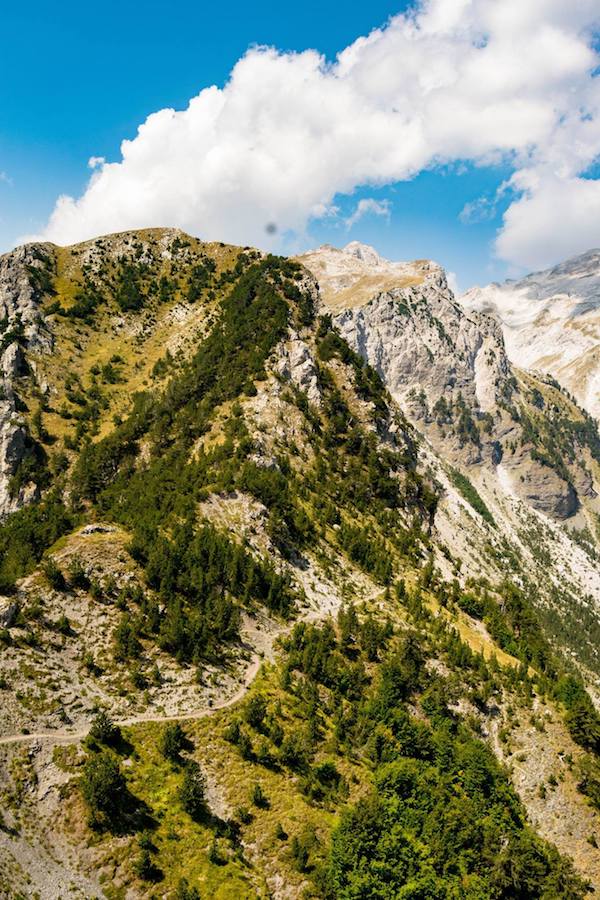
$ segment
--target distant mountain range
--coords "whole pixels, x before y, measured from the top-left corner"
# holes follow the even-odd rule
[[[598,419],[600,415],[600,249],[595,249],[570,259],[549,269],[531,274],[520,280],[473,288],[458,299],[466,309],[495,314],[502,323],[507,353],[512,361],[521,367],[549,373],[574,395],[578,402]]]

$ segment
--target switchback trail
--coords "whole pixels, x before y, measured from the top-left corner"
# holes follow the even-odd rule
[[[115,721],[116,725],[124,727],[146,723],[157,723],[197,719],[207,716],[234,705],[241,700],[254,680],[260,669],[261,659],[255,653],[246,671],[242,685],[234,695],[224,701],[186,713],[165,715],[145,714]],[[89,727],[78,731],[59,730],[44,732],[22,733],[4,736],[0,736],[0,745],[20,743],[29,743],[44,740],[59,744],[76,742],[86,737],[89,731]]]
[[[226,700],[185,713],[165,715],[144,714],[114,721],[116,725],[124,727],[147,723],[158,723],[199,719],[234,705],[242,699],[259,672],[262,659],[254,653],[247,669],[241,686],[236,693]],[[85,728],[77,731],[62,730],[58,729],[53,731],[24,733],[0,736],[0,746],[21,743],[33,743],[37,741],[47,741],[57,744],[67,744],[82,740],[88,735],[90,725]],[[375,599],[385,593],[381,589],[377,589],[362,600],[368,602]],[[318,615],[318,611],[312,611],[303,618],[307,621],[318,620],[323,617]]]

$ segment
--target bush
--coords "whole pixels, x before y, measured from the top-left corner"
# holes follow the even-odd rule
[[[76,559],[71,562],[69,569],[69,582],[71,587],[86,590],[90,587],[90,580],[82,566],[80,559]]]
[[[56,622],[55,625],[57,631],[63,635],[68,636],[72,634],[72,630],[70,622],[66,615],[62,614]]]
[[[111,719],[106,710],[102,710],[97,713],[92,722],[89,732],[89,737],[98,743],[108,745],[114,745],[118,744],[122,737],[120,729]]]
[[[265,698],[260,694],[254,694],[246,703],[243,714],[246,721],[253,728],[259,730],[263,724],[267,710],[267,706]]]
[[[255,783],[252,794],[252,802],[256,807],[261,808],[268,808],[270,804],[268,799],[259,783]]]
[[[49,584],[55,591],[62,591],[66,589],[66,580],[61,570],[56,563],[54,559],[50,557],[43,566],[43,573]]]
[[[249,824],[253,819],[253,815],[247,807],[239,806],[236,811],[236,818],[243,824]]]
[[[178,884],[175,896],[175,900],[201,900],[201,895],[197,888],[189,885],[187,879],[181,878]]]
[[[134,864],[134,869],[135,873],[141,880],[148,881],[154,881],[157,877],[157,869],[153,861],[149,850],[145,848],[140,851],[140,854]]]

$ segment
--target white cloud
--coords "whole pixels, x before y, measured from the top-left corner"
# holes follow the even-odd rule
[[[600,181],[574,177],[561,177],[532,169],[516,173],[510,183],[521,192],[520,198],[511,204],[504,216],[504,224],[496,243],[499,256],[525,268],[541,269],[553,263],[586,250],[600,247]]]
[[[446,274],[447,282],[454,295],[458,297],[461,293],[457,276],[455,272],[451,271],[447,271]]]
[[[373,198],[364,198],[360,199],[351,215],[344,220],[345,226],[349,230],[361,219],[366,215],[373,215],[389,219],[391,212],[391,205],[389,200],[378,201]]]
[[[465,224],[473,224],[493,219],[496,213],[496,202],[487,197],[483,196],[473,201],[467,202],[459,214],[459,220]]]
[[[253,48],[236,65],[225,88],[209,87],[191,100],[186,110],[163,109],[148,117],[133,140],[122,142],[120,162],[92,158],[94,172],[81,198],[60,197],[42,236],[64,244],[111,231],[152,225],[176,225],[207,238],[276,246],[283,233],[303,234],[311,218],[331,210],[337,194],[348,194],[361,185],[379,186],[409,178],[425,168],[461,159],[483,164],[508,158],[517,174],[511,187],[524,192],[507,211],[497,250],[507,260],[537,259],[539,248],[527,230],[537,225],[538,208],[551,193],[575,185],[573,205],[582,204],[588,211],[577,233],[586,246],[594,227],[593,182],[582,190],[578,177],[600,152],[600,105],[590,30],[598,18],[598,0],[450,0],[423,0],[414,12],[394,17],[387,26],[355,41],[330,65],[315,51],[282,54],[271,48]],[[264,231],[269,222],[276,226],[270,237]],[[563,246],[558,239],[552,245],[560,256]]]

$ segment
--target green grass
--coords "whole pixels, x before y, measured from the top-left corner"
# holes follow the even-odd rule
[[[296,870],[290,851],[292,839],[314,829],[320,843],[311,854],[311,866],[322,859],[338,817],[332,809],[310,803],[301,792],[296,778],[284,769],[275,770],[242,758],[238,750],[223,738],[226,725],[241,712],[240,705],[198,720],[182,722],[182,727],[193,745],[190,755],[209,776],[209,784],[234,819],[239,806],[251,810],[253,820],[240,826],[245,850],[235,851],[226,837],[217,838],[222,864],[211,863],[209,853],[216,831],[212,823],[195,823],[183,809],[178,798],[178,790],[183,778],[183,767],[165,760],[158,748],[164,724],[148,723],[123,730],[134,748],[130,766],[124,767],[130,791],[150,807],[157,825],[151,836],[156,849],[152,860],[165,875],[154,889],[158,898],[175,888],[182,876],[199,889],[201,896],[227,900],[247,900],[269,896],[264,872],[276,873],[301,894],[308,875]],[[266,697],[271,707],[280,702],[283,726],[292,731],[303,726],[300,710],[295,708],[295,700],[279,686],[280,669],[271,667],[259,675],[247,696],[259,692]],[[353,797],[368,774],[362,764],[337,757],[336,763],[351,785]],[[103,859],[117,861],[118,842],[106,834],[100,840],[105,849]],[[131,838],[121,865],[129,871],[138,854],[136,838]],[[270,802],[267,808],[257,808],[252,802],[253,789],[258,782]],[[108,900],[119,900],[125,893],[105,885]],[[289,836],[283,841],[275,834],[279,823]]]

